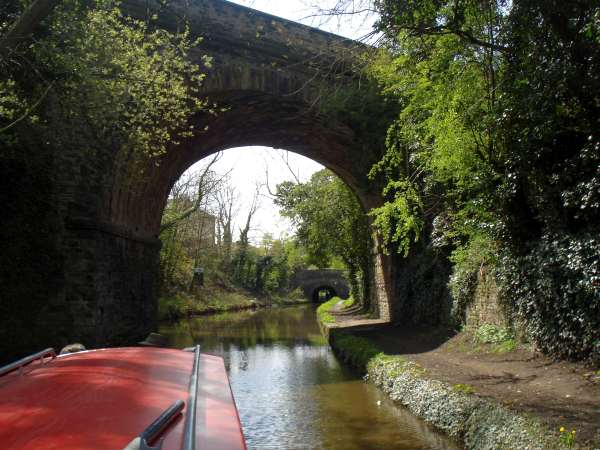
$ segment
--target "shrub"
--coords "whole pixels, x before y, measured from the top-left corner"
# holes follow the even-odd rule
[[[520,256],[509,254],[504,255],[497,270],[501,300],[512,313],[515,319],[524,324],[526,334],[542,352],[563,358],[576,359],[589,359],[597,363],[600,359],[600,275],[598,260],[600,252],[600,240],[588,234],[580,236],[545,234],[526,255]]]
[[[473,387],[469,385],[465,384],[456,384],[451,387],[454,392],[468,394],[473,394],[475,391]]]
[[[485,344],[499,344],[508,340],[512,339],[512,333],[506,328],[490,324],[484,324],[477,329],[475,333],[475,338],[477,342]]]

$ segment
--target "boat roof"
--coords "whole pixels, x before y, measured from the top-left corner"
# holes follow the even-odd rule
[[[178,450],[182,448],[182,439],[189,392],[189,385],[194,359],[193,353],[172,349],[140,347],[95,350],[59,356],[43,366],[35,362],[24,368],[24,373],[14,372],[0,378],[0,447],[7,449],[53,449],[70,450],[123,449],[166,409],[177,400],[186,401],[186,408],[178,419],[174,420],[164,434],[163,450]],[[199,368],[196,413],[196,449],[227,450],[246,450],[237,411],[222,358],[201,353]]]

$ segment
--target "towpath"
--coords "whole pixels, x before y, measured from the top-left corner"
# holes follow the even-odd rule
[[[600,447],[600,373],[598,369],[575,363],[554,361],[529,349],[520,348],[504,353],[494,353],[490,346],[475,344],[471,335],[465,332],[454,335],[446,330],[438,330],[397,327],[358,315],[356,311],[337,308],[331,311],[337,321],[336,327],[348,327],[355,335],[367,338],[388,355],[400,355],[418,363],[426,369],[427,377],[440,380],[452,385],[460,384],[472,387],[477,395],[491,398],[514,410],[534,415],[552,428],[564,427],[569,430],[576,429],[577,443],[595,449]]]

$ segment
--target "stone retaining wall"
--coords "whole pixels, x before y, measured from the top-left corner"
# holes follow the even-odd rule
[[[508,322],[500,305],[498,299],[498,288],[493,275],[488,272],[487,268],[483,267],[478,273],[477,282],[472,302],[467,308],[466,317],[466,328],[469,330],[474,330],[485,324],[490,324],[502,327],[508,326]]]

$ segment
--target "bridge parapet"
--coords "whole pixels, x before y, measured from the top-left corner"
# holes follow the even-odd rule
[[[156,26],[173,31],[181,30],[188,25],[193,37],[202,37],[202,43],[192,54],[192,58],[201,64],[203,54],[207,54],[215,61],[210,75],[205,81],[203,90],[208,93],[235,88],[242,90],[254,90],[281,95],[297,96],[307,99],[314,94],[316,82],[324,78],[332,79],[347,73],[356,50],[366,48],[363,44],[337,35],[223,0],[171,0],[166,7],[155,0],[123,0],[122,7],[127,13],[136,18],[145,19],[159,11]]]

